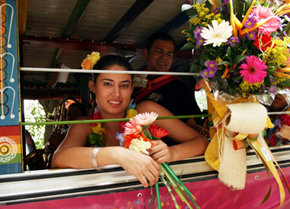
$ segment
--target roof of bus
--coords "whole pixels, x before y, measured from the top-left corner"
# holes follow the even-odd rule
[[[143,56],[143,45],[147,37],[156,32],[163,32],[168,33],[173,36],[176,41],[178,47],[185,43],[185,38],[181,31],[189,27],[188,18],[186,14],[181,12],[181,5],[189,1],[179,0],[116,0],[112,1],[98,0],[64,0],[60,1],[56,0],[45,1],[33,0],[24,0],[19,2],[18,7],[19,12],[18,19],[20,47],[21,52],[20,63],[20,67],[39,67],[43,68],[56,67],[62,64],[70,68],[78,69],[83,58],[92,51],[120,53],[129,58],[132,65],[135,70],[141,69],[145,63]],[[35,73],[33,75],[28,73],[24,76],[25,84],[30,85],[31,90],[36,85],[45,82],[43,85],[47,85],[47,80],[52,79],[49,73],[39,75]],[[183,57],[184,53],[181,52],[179,57]],[[178,64],[178,57],[174,62]],[[73,83],[73,78],[69,77]]]

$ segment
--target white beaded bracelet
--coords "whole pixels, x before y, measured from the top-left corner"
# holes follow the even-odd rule
[[[97,156],[99,149],[100,148],[95,148],[92,150],[91,157],[91,164],[93,168],[98,169]]]

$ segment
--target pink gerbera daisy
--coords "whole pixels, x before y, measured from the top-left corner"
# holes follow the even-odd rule
[[[256,6],[253,10],[252,13],[256,16],[257,20],[257,25],[258,23],[263,21],[270,17],[271,17],[267,22],[261,25],[258,29],[259,33],[264,34],[270,34],[273,32],[277,31],[280,25],[280,22],[277,16],[272,12],[270,8],[268,8],[260,6]]]
[[[243,80],[249,82],[247,83],[253,84],[258,82],[262,82],[265,77],[266,77],[267,73],[265,70],[266,68],[267,70],[267,66],[262,60],[255,56],[248,56],[246,59],[246,63],[242,64],[240,67],[242,70],[240,72],[243,77]]]
[[[142,130],[142,126],[138,124],[135,123],[133,119],[129,119],[131,120],[125,124],[124,130],[124,134],[127,135],[133,133],[140,133]]]
[[[134,122],[135,123],[139,125],[149,125],[155,121],[157,118],[158,116],[159,115],[153,112],[150,113],[146,112],[144,113],[142,113],[137,115],[133,118]]]

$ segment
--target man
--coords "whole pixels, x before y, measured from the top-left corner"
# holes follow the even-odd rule
[[[150,100],[160,104],[165,107],[175,115],[191,115],[202,114],[194,98],[194,94],[190,92],[186,84],[182,79],[177,76],[163,75],[154,76],[150,74],[147,78],[147,86],[143,88],[135,88],[133,95],[135,102],[140,102],[146,100]],[[145,71],[149,71],[168,72],[172,64],[174,55],[175,47],[175,41],[170,35],[166,34],[153,34],[147,41],[145,46],[144,55],[147,62]],[[196,128],[196,127],[201,128],[196,125],[195,121],[192,117],[191,119],[184,119],[183,121],[189,125]]]

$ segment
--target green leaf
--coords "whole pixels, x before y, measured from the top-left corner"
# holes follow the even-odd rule
[[[193,63],[192,64],[190,68],[190,72],[200,72],[200,66],[196,63],[195,62]]]
[[[192,8],[185,10],[184,12],[190,19],[198,15],[198,13],[195,8],[192,7]]]
[[[227,49],[226,55],[227,57],[231,57],[231,48],[229,46]]]
[[[230,66],[233,65],[229,62],[227,61],[223,61],[217,64],[219,65],[216,66],[222,66],[226,64]]]
[[[180,50],[190,50],[194,48],[195,46],[195,44],[191,42],[187,42],[183,47],[182,46]]]
[[[285,81],[281,82],[281,84],[288,88],[290,88],[290,79],[285,79]]]
[[[234,58],[233,63],[234,65],[239,63],[243,60],[246,59],[247,56],[245,55],[239,55]]]

